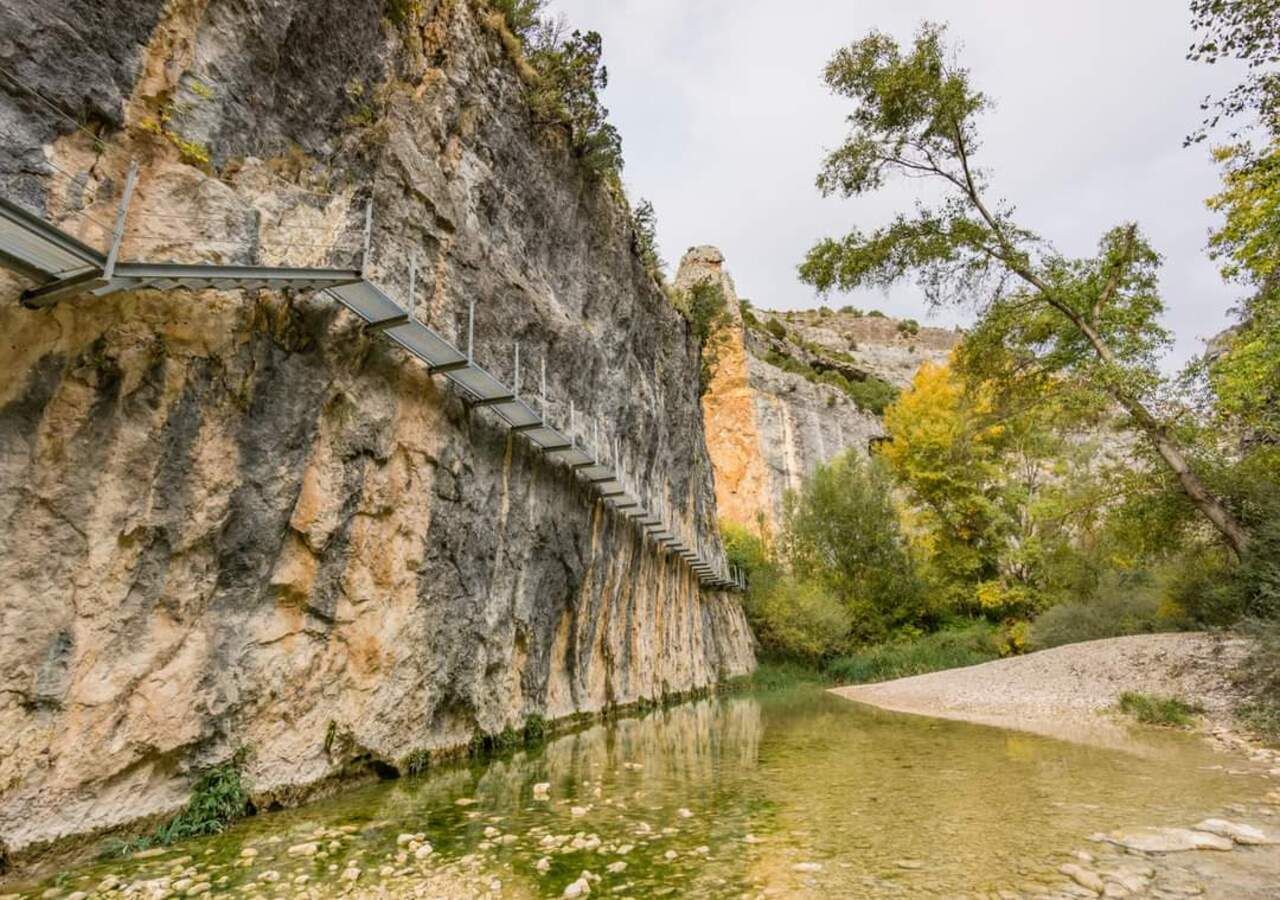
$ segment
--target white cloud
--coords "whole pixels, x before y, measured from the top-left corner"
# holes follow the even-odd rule
[[[1081,0],[1068,4],[1005,0],[917,0],[798,0],[787,5],[763,0],[552,0],[573,26],[602,33],[610,82],[604,100],[622,133],[629,193],[655,202],[662,251],[672,265],[691,244],[713,243],[722,249],[742,295],[770,308],[808,308],[820,301],[796,277],[796,266],[817,238],[842,234],[852,225],[871,227],[912,203],[916,183],[896,184],[872,198],[822,200],[813,184],[823,152],[842,140],[847,104],[827,94],[819,73],[833,50],[876,28],[907,39],[921,20],[947,21],[978,86],[997,103],[983,123],[982,163],[994,173],[994,189],[1017,206],[1021,219],[1066,252],[1087,254],[1107,227],[1136,219],[1166,259],[1161,285],[1169,311],[1165,322],[1179,338],[1170,366],[1197,352],[1200,340],[1223,328],[1238,292],[1222,283],[1203,249],[1214,218],[1202,204],[1218,183],[1206,146],[1182,149],[1181,138],[1199,122],[1199,100],[1232,84],[1238,71],[1189,63],[1183,57],[1191,38],[1186,4],[1180,0]],[[833,299],[923,319],[928,315],[915,288],[904,284],[885,294]],[[947,325],[964,322],[964,313],[946,309],[930,321]]]

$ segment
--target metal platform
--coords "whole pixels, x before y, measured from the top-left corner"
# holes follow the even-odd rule
[[[382,335],[455,385],[475,408],[491,408],[501,421],[555,461],[566,465],[612,508],[633,523],[657,548],[683,559],[705,588],[746,590],[743,574],[688,548],[627,482],[616,456],[589,449],[576,437],[571,404],[568,429],[548,422],[544,360],[541,399],[537,410],[520,397],[518,347],[515,359],[515,388],[510,388],[474,360],[474,302],[470,306],[465,353],[412,315],[414,273],[410,274],[410,309],[403,307],[357,269],[122,261],[117,259],[137,168],[131,168],[108,252],[102,253],[20,206],[0,196],[0,264],[37,283],[20,297],[24,306],[35,309],[51,306],[63,299],[86,295],[101,297],[129,290],[225,290],[284,289],[322,292],[365,321],[367,331]],[[370,215],[365,216],[365,246],[367,259]]]

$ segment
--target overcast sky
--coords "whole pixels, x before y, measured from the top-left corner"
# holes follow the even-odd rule
[[[1020,219],[1069,254],[1088,254],[1107,227],[1135,218],[1165,258],[1162,286],[1177,344],[1170,366],[1199,351],[1200,341],[1224,327],[1240,290],[1223,284],[1203,248],[1215,218],[1203,205],[1219,183],[1206,146],[1182,149],[1182,137],[1198,123],[1200,98],[1234,83],[1234,71],[1184,61],[1191,38],[1186,0],[798,0],[552,0],[573,27],[601,32],[610,82],[604,100],[623,137],[627,191],[656,205],[661,251],[673,270],[687,247],[707,243],[721,247],[740,294],[765,308],[806,308],[822,302],[796,277],[796,266],[817,238],[875,226],[913,203],[915,184],[896,182],[876,196],[851,200],[822,199],[813,185],[824,151],[841,143],[848,102],[827,94],[820,71],[834,50],[875,28],[908,40],[921,19],[946,21],[976,84],[997,104],[980,125],[984,144],[978,160],[994,174],[993,191],[1016,204]],[[930,316],[914,286],[904,284],[889,291],[829,299],[940,325],[964,324],[967,315],[950,309]]]

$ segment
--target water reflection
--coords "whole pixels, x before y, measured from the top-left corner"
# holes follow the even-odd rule
[[[586,870],[597,878],[592,890],[623,896],[720,897],[772,891],[789,896],[866,896],[996,890],[1051,876],[1061,856],[1091,832],[1127,825],[1186,823],[1258,789],[1260,782],[1205,768],[1216,760],[1194,739],[1172,734],[1149,735],[1131,754],[961,723],[878,712],[820,692],[703,700],[554,738],[541,748],[478,765],[436,769],[427,776],[357,789],[320,804],[252,819],[220,837],[190,844],[157,859],[91,866],[72,873],[64,889],[87,889],[112,872],[128,881],[183,873],[190,883],[269,896],[299,892],[320,896],[340,890],[408,896],[433,878],[447,878],[455,893],[557,897]],[[321,850],[314,856],[289,856],[287,849],[320,833]],[[400,836],[422,834],[435,851],[419,860]],[[549,783],[548,800],[534,796],[539,783]],[[175,869],[172,859],[192,856]]]

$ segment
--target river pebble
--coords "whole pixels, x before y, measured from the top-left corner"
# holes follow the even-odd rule
[[[1106,889],[1103,881],[1096,873],[1077,864],[1069,863],[1059,867],[1059,872],[1069,878],[1078,885],[1097,894],[1101,894]]]

